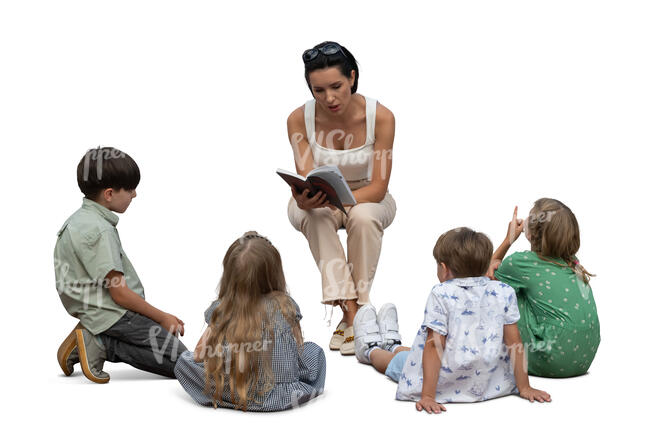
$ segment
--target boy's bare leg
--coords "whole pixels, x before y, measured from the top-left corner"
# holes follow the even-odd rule
[[[370,354],[370,359],[371,363],[376,370],[384,375],[389,363],[392,359],[398,352],[411,350],[410,348],[401,346],[397,348],[394,352],[390,352],[382,349],[374,349]]]

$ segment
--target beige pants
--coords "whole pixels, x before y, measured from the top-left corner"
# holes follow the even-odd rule
[[[369,304],[369,293],[380,255],[383,232],[393,221],[396,211],[396,205],[392,196],[388,192],[380,203],[361,203],[351,207],[346,207],[347,217],[341,211],[324,208],[312,209],[307,211],[299,209],[293,196],[289,201],[288,214],[291,224],[307,238],[312,254],[319,268],[322,278],[322,303],[331,303],[341,300],[357,300],[358,305]],[[347,243],[347,258],[336,230],[344,226],[348,234]]]

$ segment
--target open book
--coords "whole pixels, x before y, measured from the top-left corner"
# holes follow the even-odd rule
[[[285,180],[289,185],[294,187],[297,192],[301,193],[306,189],[310,190],[309,197],[314,196],[319,190],[325,193],[327,201],[342,211],[347,215],[343,205],[356,205],[356,201],[350,188],[337,166],[322,166],[312,170],[304,177],[294,173],[277,168],[277,174]]]

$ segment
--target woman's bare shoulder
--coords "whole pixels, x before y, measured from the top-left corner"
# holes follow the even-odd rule
[[[288,117],[287,122],[288,125],[293,125],[300,122],[305,119],[304,118],[304,111],[305,105],[303,104],[291,112]]]
[[[376,112],[376,122],[382,124],[384,123],[393,124],[395,123],[395,119],[394,115],[390,109],[378,102],[377,101]]]

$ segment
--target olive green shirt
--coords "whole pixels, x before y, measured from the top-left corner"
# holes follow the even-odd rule
[[[115,303],[109,293],[106,275],[113,270],[123,273],[128,287],[144,299],[144,289],[137,274],[122,247],[116,227],[119,217],[104,206],[84,197],[81,208],[69,217],[58,232],[58,237],[54,252],[56,287],[62,302],[69,314],[79,319],[83,326],[95,335],[109,328],[122,317],[127,310]]]

